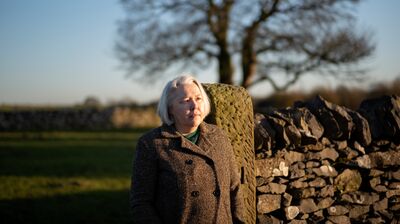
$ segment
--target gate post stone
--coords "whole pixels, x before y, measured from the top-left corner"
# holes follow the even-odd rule
[[[251,224],[256,224],[256,181],[255,174],[254,129],[253,108],[251,98],[246,90],[242,87],[224,84],[203,84],[204,87],[210,99],[211,107],[211,113],[206,117],[206,122],[214,124],[220,127],[225,131],[229,138],[233,147],[237,165],[240,170],[241,176],[241,186],[245,201],[245,222]]]

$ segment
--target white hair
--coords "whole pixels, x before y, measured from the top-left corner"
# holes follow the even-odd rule
[[[174,98],[172,93],[181,85],[190,84],[194,83],[199,88],[203,102],[203,120],[210,112],[210,101],[204,89],[199,81],[189,74],[184,74],[168,82],[164,88],[158,105],[157,112],[161,120],[165,124],[170,125],[174,123],[173,119],[169,112],[169,108],[171,105],[171,100]]]

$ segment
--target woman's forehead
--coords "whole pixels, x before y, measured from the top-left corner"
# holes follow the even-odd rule
[[[197,94],[195,95],[201,94],[199,87],[194,83],[188,83],[190,84],[186,84],[178,86],[176,93],[179,95],[188,95]]]

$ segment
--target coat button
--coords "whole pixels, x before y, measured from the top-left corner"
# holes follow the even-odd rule
[[[219,197],[220,195],[220,190],[215,190],[213,193],[213,194],[215,197]]]
[[[184,162],[189,165],[193,164],[193,160],[189,159]]]
[[[198,197],[199,195],[199,191],[192,191],[191,194],[192,197]]]

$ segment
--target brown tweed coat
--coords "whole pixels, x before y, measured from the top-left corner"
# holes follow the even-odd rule
[[[168,224],[183,223],[197,223],[201,224],[214,223],[222,224],[237,223],[243,223],[243,198],[239,191],[240,181],[239,174],[234,161],[234,155],[229,141],[223,131],[216,126],[202,122],[200,126],[200,136],[196,146],[177,132],[174,126],[164,125],[147,133],[140,138],[136,148],[136,155],[134,163],[134,173],[132,177],[131,193],[130,198],[131,209],[135,223],[164,223]]]

